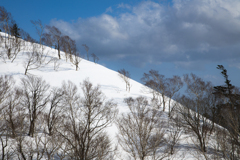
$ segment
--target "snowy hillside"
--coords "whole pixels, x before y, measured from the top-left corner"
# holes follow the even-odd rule
[[[65,60],[64,57],[65,53],[61,52],[62,59],[58,60],[59,68],[54,71],[54,60],[58,59],[57,50],[46,46],[42,46],[44,47],[44,52],[47,56],[44,63],[49,63],[37,69],[29,70],[27,75],[32,75],[42,77],[46,82],[52,86],[59,87],[62,85],[63,81],[71,81],[79,87],[79,91],[81,91],[80,84],[83,80],[88,79],[94,85],[100,85],[101,89],[105,95],[107,99],[113,99],[118,105],[119,111],[121,112],[125,110],[126,104],[123,103],[124,98],[131,97],[135,98],[140,96],[144,96],[149,98],[153,95],[144,93],[145,87],[141,84],[131,79],[130,80],[131,89],[130,92],[126,91],[125,82],[119,77],[118,72],[116,72],[96,63],[86,60],[81,58],[78,71],[76,71],[75,66],[70,62]],[[21,47],[21,51],[18,53],[17,57],[13,62],[5,57],[1,60],[0,67],[0,75],[11,75],[18,82],[19,78],[27,77],[24,75],[25,69],[25,62],[28,58],[26,54],[27,53],[32,51],[32,44],[29,42],[24,42],[26,45]],[[37,44],[39,48],[41,46]]]
[[[62,59],[59,60],[54,64],[54,60],[58,58],[57,54],[57,50],[51,48],[44,45],[42,50],[45,56],[46,55],[44,63],[48,64],[43,65],[37,69],[28,70],[27,75],[31,75],[41,77],[52,87],[61,87],[62,83],[64,82],[70,81],[77,85],[80,96],[83,96],[80,85],[84,80],[88,79],[95,86],[99,85],[101,90],[104,94],[106,96],[106,100],[110,100],[112,99],[114,103],[117,103],[118,117],[129,112],[128,105],[124,101],[125,98],[131,97],[135,99],[140,96],[146,97],[149,101],[152,97],[152,93],[146,92],[148,90],[145,86],[135,81],[130,79],[130,85],[131,87],[130,92],[126,91],[125,86],[125,82],[119,77],[118,72],[116,72],[96,63],[83,59],[80,60],[78,72],[72,63],[64,59],[65,53],[61,52]],[[3,56],[0,63],[0,75],[10,75],[16,80],[16,85],[20,85],[20,79],[26,77],[26,75],[24,75],[26,67],[26,61],[28,58],[27,53],[33,51],[33,44],[29,42],[22,42],[25,44],[21,46],[20,52],[17,55],[16,59],[12,62],[3,53],[7,51],[1,46],[0,50]],[[204,155],[199,155],[195,148],[191,137],[182,129],[178,134],[180,135],[179,140],[176,145],[176,151],[173,155],[167,154],[163,159],[204,159]],[[114,122],[107,127],[107,133],[114,146],[118,144],[116,136],[119,132]],[[159,118],[163,123],[163,127],[164,133],[169,133],[174,133],[171,131],[178,128],[169,127],[168,115],[168,111],[167,107],[165,113],[162,113]],[[129,155],[118,145],[114,159],[128,159]],[[59,64],[59,67],[54,69],[54,65]],[[165,142],[166,146],[162,148],[167,148],[167,143],[171,140]],[[165,134],[165,139],[169,138],[167,134]],[[157,110],[162,111],[162,106]],[[39,44],[35,44],[40,48],[41,48]]]

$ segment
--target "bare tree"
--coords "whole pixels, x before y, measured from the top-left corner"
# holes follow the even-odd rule
[[[62,36],[61,39],[61,47],[63,52],[65,52],[65,53],[66,63],[69,57],[68,54],[68,46],[67,45],[69,36]]]
[[[14,83],[15,83],[14,79],[10,76],[4,75],[6,76],[0,76],[0,119],[4,119],[4,114],[2,114],[4,109],[5,109],[5,104],[10,96],[13,89]]]
[[[76,71],[78,71],[79,67],[79,63],[81,62],[81,58],[79,53],[77,52],[74,53],[74,58],[72,62],[75,66],[76,67]]]
[[[59,122],[61,122],[61,113],[63,109],[63,101],[64,91],[62,89],[58,88],[54,88],[51,90],[50,103],[49,109],[45,116],[47,123],[48,132],[50,136],[53,135],[54,131],[55,133],[58,126],[59,126]]]
[[[17,37],[13,38],[12,36],[5,44],[5,47],[8,59],[12,61],[10,62],[13,62],[17,56],[20,51],[21,51],[21,47],[23,46],[23,41],[21,39],[17,40],[14,39],[18,39]]]
[[[52,37],[50,33],[43,33],[42,42],[46,45],[52,48],[54,43]]]
[[[76,71],[78,70],[79,66],[79,64],[81,60],[79,52],[77,52],[76,44],[77,43],[68,36],[65,36],[61,37],[61,42],[62,48],[65,53],[66,60],[67,62],[68,56],[70,60],[76,67]]]
[[[64,36],[61,38],[61,42],[62,48],[65,53],[66,60],[67,62],[68,57],[72,63],[73,59],[72,56],[73,58],[73,56],[76,52],[77,51],[76,46],[76,42],[73,40],[68,36]]]
[[[27,54],[27,55],[26,59],[23,64],[25,69],[24,75],[25,74],[26,76],[29,70],[34,70],[42,67],[48,64],[51,60],[50,59],[47,63],[46,61],[48,54],[46,53],[44,53],[44,49],[46,49],[42,46],[43,47],[39,48],[38,44],[33,43],[31,47],[31,50],[25,54]]]
[[[186,93],[188,93],[187,97],[184,95],[178,100],[179,104],[177,108],[177,112],[179,113],[179,121],[184,128],[184,129],[189,131],[192,135],[194,138],[192,139],[194,143],[198,148],[199,152],[200,151],[204,156],[207,151],[208,143],[211,138],[211,134],[213,133],[214,126],[214,122],[210,120],[203,116],[207,113],[211,113],[211,108],[214,108],[215,104],[215,98],[212,94],[213,90],[213,87],[210,82],[205,82],[200,78],[193,74],[189,75],[185,74],[187,75],[184,75],[184,82],[185,82],[187,86]],[[196,138],[197,142],[194,142]],[[212,115],[213,117],[216,115]]]
[[[42,143],[42,139],[44,138],[42,134],[35,135],[31,138],[29,138],[26,136],[22,134],[15,138],[16,142],[16,146],[17,144],[15,151],[15,160],[16,158],[21,159],[28,160],[28,159],[32,160],[34,159],[39,160],[43,158],[44,153],[44,149]]]
[[[9,40],[5,43],[5,47],[8,60],[9,59],[11,59],[12,55],[11,54],[12,46],[12,42],[11,44]],[[6,39],[6,38],[5,37],[5,39]]]
[[[156,99],[159,103],[159,108],[162,104],[163,106],[163,111],[165,111],[166,103],[167,99],[166,95],[167,85],[166,78],[165,80],[164,75],[159,74],[158,71],[154,70],[150,70],[149,73],[144,73],[143,78],[141,79],[145,86],[146,86],[150,88],[150,91],[153,95],[153,99]]]
[[[8,132],[6,128],[3,130],[1,129],[3,129],[1,125],[0,143],[1,143],[0,147],[1,147],[0,155],[1,159],[13,159],[14,153],[15,152],[11,150],[10,147],[11,146],[13,146],[14,145],[11,140],[9,134],[8,136]]]
[[[42,78],[30,76],[25,77],[27,78],[22,78],[21,81],[21,85],[23,94],[22,105],[26,108],[27,112],[28,119],[29,123],[29,129],[28,136],[29,134],[32,138],[34,136],[36,123],[37,123],[37,119],[39,115],[43,110],[46,106],[49,101],[49,96],[47,92],[48,92],[49,86]]]
[[[86,44],[82,44],[82,46],[84,46],[85,51],[86,49],[87,55],[87,60],[89,60],[89,55],[88,54],[89,48]]]
[[[10,62],[13,62],[17,56],[20,51],[21,51],[21,47],[23,46],[23,41],[17,37],[15,37],[10,35],[6,36],[7,35],[3,36],[0,36],[0,45],[2,48],[1,52],[1,56],[4,61],[4,63],[6,58],[10,60],[12,61]]]
[[[106,127],[108,127],[114,120],[116,116],[118,111],[116,108],[117,105],[111,100],[106,102],[104,94],[100,91],[100,87],[99,86],[93,87],[93,84],[88,80],[84,80],[82,84],[82,89],[84,97],[82,101],[83,107],[81,111],[82,111],[83,115],[88,118],[83,120],[82,126],[84,130],[82,131],[83,139],[85,139],[85,143],[87,147],[87,148],[84,159],[88,159],[87,156],[91,159],[95,157],[95,156],[102,157],[102,159],[106,159],[105,158],[103,158],[108,156],[111,149],[111,146],[110,141],[108,137],[104,131]],[[92,142],[92,146],[90,145]],[[92,149],[91,154],[90,151]]]
[[[4,28],[5,34],[5,38],[6,36],[6,32],[9,36],[10,34],[10,26],[12,19],[11,13],[10,12],[6,12],[8,11],[2,6],[0,6],[0,22],[2,26],[3,30]],[[5,43],[6,41],[8,39],[5,39]]]
[[[9,98],[11,95],[13,88],[14,83],[15,83],[12,77],[10,76],[0,76],[0,120],[1,118],[0,125],[0,145],[1,149],[0,154],[2,159],[5,159],[10,158],[11,152],[8,148],[11,146],[11,141],[8,139],[10,139],[11,131],[8,127],[6,120],[6,110],[7,112],[6,103],[7,103]]]
[[[33,138],[30,142],[28,140],[25,146],[27,152],[25,153],[28,153],[28,159],[32,159],[41,160],[44,154],[44,149],[42,145],[42,140],[44,137],[45,139],[44,134],[35,134]]]
[[[41,21],[41,19],[40,21],[39,19],[35,21],[31,20],[31,23],[35,26],[37,33],[39,37],[39,44],[42,45],[42,38],[44,30],[44,26]]]
[[[72,148],[69,143],[69,142],[65,140],[61,135],[60,138],[58,140],[59,144],[60,142],[59,148],[55,156],[57,156],[58,159],[63,160],[70,157],[70,155],[68,154],[72,149]]]
[[[166,138],[167,140],[169,157],[173,157],[176,152],[177,152],[179,147],[178,147],[180,139],[182,134],[181,123],[179,122],[180,120],[178,117],[178,116],[174,117],[170,117],[172,118],[169,120],[170,125],[167,127],[169,127],[168,129],[167,138]]]
[[[4,61],[2,62],[6,63],[6,58],[7,60],[6,55],[6,51],[3,49],[0,51],[0,58]],[[4,48],[5,44],[4,42],[5,38],[3,35],[0,35],[0,47],[2,48]]]
[[[59,59],[57,58],[54,58],[52,59],[53,63],[54,69],[56,72],[59,68],[61,63]]]
[[[7,12],[7,10],[2,6],[0,6],[0,20],[1,24],[0,22],[1,25],[6,25],[4,23],[9,20],[11,19],[11,13]],[[3,28],[4,30],[4,27]]]
[[[122,70],[118,70],[118,73],[120,74],[118,74],[121,79],[126,83],[126,91],[129,91],[130,93],[130,87],[131,89],[130,82],[130,73],[124,69],[120,69]]]
[[[219,126],[215,128],[215,134],[213,139],[212,137],[212,141],[214,141],[213,146],[214,150],[214,154],[212,159],[217,159],[233,160],[232,154],[232,147],[231,140],[229,132],[224,128]]]
[[[73,58],[72,58],[76,53],[77,51],[76,42],[70,38],[68,39],[67,40],[67,45],[69,56],[70,61],[73,61]]]
[[[2,105],[2,104],[9,96],[12,90],[15,83],[14,79],[10,76],[6,75],[4,76],[0,76],[0,105]]]
[[[41,64],[41,63],[42,62],[38,61],[39,52],[38,54],[37,48],[35,44],[33,44],[32,49],[32,51],[28,52],[27,53],[27,57],[23,64],[25,68],[25,73],[23,74],[27,75],[27,73],[30,69],[31,70],[35,69],[40,68]]]
[[[28,160],[27,159],[27,153],[25,153],[24,144],[25,146],[25,141],[26,137],[24,135],[16,137],[16,144],[17,142],[16,146],[17,144],[16,149],[16,153],[18,157],[18,159]]]
[[[110,141],[108,137],[104,131],[106,127],[110,125],[114,119],[117,113],[116,108],[116,104],[111,101],[105,102],[104,99],[103,93],[100,91],[99,86],[95,87],[87,80],[86,80],[81,84],[84,97],[81,101],[77,91],[77,87],[73,83],[69,82],[63,86],[65,93],[66,98],[65,99],[68,112],[67,117],[63,123],[64,130],[60,133],[65,140],[72,147],[68,154],[71,155],[71,158],[82,160],[89,159],[94,159],[101,156],[103,160],[108,156],[111,149]]]
[[[178,76],[173,76],[173,78],[169,78],[165,81],[167,81],[166,85],[167,83],[166,92],[166,96],[168,96],[168,103],[169,117],[171,117],[171,114],[174,109],[174,104],[170,103],[172,102],[172,100],[178,91],[183,87],[183,83],[180,77]]]
[[[93,52],[91,55],[93,59],[94,63],[97,63],[99,59]]]
[[[28,42],[37,43],[36,40],[31,37],[29,33],[28,33],[22,29],[19,30],[21,31],[19,31],[22,39]],[[24,43],[26,43],[25,41]]]
[[[61,59],[60,50],[61,44],[61,40],[62,34],[61,32],[57,27],[53,26],[48,26],[47,24],[46,28],[48,32],[51,36],[51,39],[55,46],[58,51],[58,55],[59,59]]]
[[[4,105],[4,109],[5,107],[4,113],[5,117],[6,125],[9,129],[11,132],[11,137],[14,138],[17,136],[17,133],[21,132],[21,128],[18,127],[22,127],[23,124],[21,123],[24,123],[25,115],[23,107],[19,104],[21,104],[22,96],[22,92],[17,89],[13,90],[7,99],[6,103]]]
[[[125,103],[127,103],[130,112],[121,116],[117,121],[117,126],[119,130],[117,137],[121,146],[123,150],[130,154],[133,159],[138,160],[138,159],[143,160],[149,159],[158,160],[162,159],[167,156],[164,146],[166,144],[164,136],[165,132],[163,128],[163,124],[160,118],[161,112],[150,107],[146,98],[140,97],[135,99],[129,98],[125,99]]]
[[[43,144],[44,152],[43,150],[44,154],[43,156],[47,159],[50,160],[54,159],[54,157],[56,157],[58,152],[62,145],[65,145],[61,142],[63,141],[61,137],[57,134],[52,135],[54,136],[49,136],[46,134],[44,134],[44,136],[41,140],[42,146]]]
[[[12,52],[11,55],[11,60],[12,58],[11,62],[13,62],[16,58],[18,54],[21,50],[22,44],[23,46],[23,41],[21,40],[17,40],[19,41],[12,41],[12,45],[11,52]]]

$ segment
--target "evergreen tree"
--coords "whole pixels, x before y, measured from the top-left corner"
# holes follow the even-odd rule
[[[231,82],[228,78],[227,70],[221,65],[218,65],[217,69],[219,69],[223,72],[221,72],[225,80],[225,84],[220,86],[215,86],[214,89],[214,93],[216,97],[218,100],[217,109],[216,107],[217,117],[217,123],[221,125],[226,128],[229,132],[229,136],[228,141],[229,141],[231,145],[230,152],[230,159],[236,159],[240,158],[240,106],[240,88],[236,87],[229,82]]]
[[[20,34],[19,33],[20,29],[16,23],[14,23],[12,29],[11,27],[11,32],[12,36],[16,36],[14,37],[18,38],[20,37]]]

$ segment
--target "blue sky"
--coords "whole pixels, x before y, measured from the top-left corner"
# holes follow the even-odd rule
[[[240,1],[238,0],[175,0],[157,0],[151,1],[129,0],[73,0],[69,1],[65,0],[1,0],[1,6],[4,6],[12,15],[19,26],[37,39],[37,35],[33,26],[29,20],[40,20],[47,25],[53,25],[59,28],[64,34],[68,35],[77,42],[78,47],[82,55],[86,54],[81,44],[87,44],[89,47],[89,53],[94,53],[100,58],[99,63],[111,69],[116,70],[124,68],[130,72],[132,78],[139,81],[144,73],[152,69],[157,70],[168,78],[175,74],[181,76],[188,73],[194,73],[205,80],[212,81],[216,86],[224,83],[219,70],[216,69],[218,63],[224,65],[228,72],[233,84],[239,86],[240,74]]]

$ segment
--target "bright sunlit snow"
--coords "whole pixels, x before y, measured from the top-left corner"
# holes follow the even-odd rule
[[[42,67],[38,69],[28,71],[29,75],[39,76],[43,78],[48,83],[52,86],[56,86],[60,87],[63,81],[71,81],[78,86],[81,95],[80,83],[84,80],[88,78],[94,85],[100,85],[102,91],[105,95],[108,100],[112,99],[118,105],[119,115],[125,112],[128,112],[128,106],[123,102],[124,98],[132,97],[135,98],[141,96],[146,97],[150,99],[152,95],[146,92],[146,88],[141,84],[133,80],[130,80],[131,89],[130,92],[126,91],[125,86],[125,82],[119,77],[118,73],[96,63],[83,59],[81,61],[79,65],[79,69],[77,72],[74,65],[68,61],[66,63],[65,57],[65,53],[61,52],[62,59],[58,61],[60,65],[58,69],[54,71],[54,62],[52,61]],[[0,75],[12,75],[16,81],[16,83],[19,83],[20,78],[25,76],[24,74],[25,70],[24,66],[24,62],[27,58],[26,53],[30,51],[32,46],[30,42],[24,42],[27,46],[22,47],[20,52],[18,54],[16,59],[12,62],[5,57],[5,59],[1,59],[0,66]],[[194,155],[194,151],[189,147],[188,147],[191,143],[187,135],[182,134],[182,136],[179,147],[180,150],[177,153],[172,159],[195,159]],[[53,49],[49,47],[44,46],[44,54],[47,54],[46,62],[57,56],[57,50]],[[114,123],[113,125],[107,128],[109,136],[114,143],[117,143],[116,138],[117,128]],[[167,124],[167,114],[168,110],[166,107],[166,114],[161,117]],[[123,159],[125,152],[119,149],[120,154]],[[168,128],[165,128],[167,133]]]

